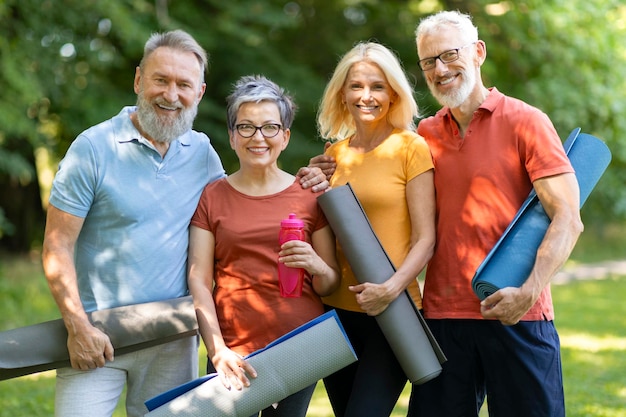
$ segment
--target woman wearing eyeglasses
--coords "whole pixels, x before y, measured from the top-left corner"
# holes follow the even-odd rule
[[[200,332],[207,349],[209,360],[228,389],[245,389],[256,375],[255,370],[242,358],[323,313],[321,296],[330,294],[339,284],[339,275],[336,261],[334,236],[316,200],[317,195],[309,190],[303,190],[296,177],[280,169],[276,161],[290,141],[290,128],[295,114],[295,104],[282,88],[262,76],[245,76],[238,81],[228,99],[227,114],[230,143],[241,163],[238,171],[205,187],[190,227],[189,269],[188,282],[197,312]],[[315,384],[260,412],[263,417],[271,416],[290,417],[305,416]],[[278,262],[306,270],[301,297],[287,298],[280,296],[277,272]],[[279,247],[278,240],[281,220],[288,217],[292,212],[305,223],[305,241],[290,241]]]
[[[374,318],[386,309],[390,303],[407,289],[417,307],[422,307],[417,277],[432,255],[435,242],[435,204],[433,178],[433,165],[428,147],[423,138],[415,133],[414,118],[418,117],[418,108],[412,94],[412,90],[398,59],[389,49],[377,43],[358,43],[340,60],[325,90],[318,115],[320,136],[334,142],[325,152],[336,160],[336,169],[329,182],[335,187],[350,183],[382,245],[398,270],[383,284],[359,283],[342,253],[338,253],[342,276],[340,288],[324,300],[325,305],[336,310],[360,360],[323,380],[336,417],[381,417],[390,415],[407,379]]]

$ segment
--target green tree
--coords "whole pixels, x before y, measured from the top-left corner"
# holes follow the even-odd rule
[[[609,217],[618,220],[626,218],[626,194],[623,185],[626,181],[626,156],[621,135],[626,131],[626,120],[623,116],[626,106],[626,58],[621,45],[626,37],[626,7],[622,1],[591,0],[587,1],[555,0],[528,0],[517,2],[503,2],[494,6],[484,2],[484,13],[477,14],[475,19],[482,37],[488,39],[488,56],[485,71],[488,78],[503,92],[520,98],[540,108],[550,116],[562,138],[566,137],[573,128],[581,127],[582,131],[603,139],[612,151],[614,160],[583,209],[583,217],[590,222],[606,222]]]
[[[129,97],[128,90],[132,84],[132,73],[122,75],[119,69],[128,67],[126,59],[140,55],[141,48],[137,38],[149,30],[137,31],[141,19],[133,18],[133,13],[148,7],[149,3],[134,1],[123,2],[99,1],[8,0],[0,4],[0,86],[5,97],[0,104],[0,204],[5,216],[0,218],[0,232],[2,248],[16,251],[25,251],[41,240],[44,220],[35,157],[37,150],[49,151],[54,159],[63,154],[68,144],[80,130],[114,112],[113,103],[123,101],[120,97]],[[117,24],[115,32],[111,30],[113,20]],[[120,88],[126,83],[127,89]]]
[[[441,9],[457,9],[471,13],[489,50],[483,73],[487,83],[543,109],[553,120],[562,138],[576,126],[607,141],[615,158],[582,212],[587,221],[626,218],[626,191],[624,185],[626,154],[619,135],[626,127],[622,114],[625,108],[626,58],[619,43],[626,38],[626,8],[620,0],[531,0],[494,2],[490,0],[247,0],[226,2],[219,0],[5,0],[0,3],[0,87],[4,97],[0,102],[0,248],[24,251],[39,243],[43,234],[43,215],[38,178],[44,187],[72,140],[84,129],[117,113],[121,106],[135,103],[132,82],[145,40],[152,32],[178,28],[189,31],[211,54],[206,93],[194,127],[209,134],[229,173],[237,167],[236,157],[230,149],[225,124],[224,100],[235,80],[245,74],[262,73],[292,92],[300,108],[293,127],[292,142],[279,161],[291,173],[323,149],[314,125],[317,106],[326,83],[338,59],[357,41],[374,39],[396,50],[416,88],[416,98],[424,115],[431,115],[440,107],[430,96],[416,63],[414,29],[421,17]],[[52,163],[52,173],[37,162],[47,155]]]

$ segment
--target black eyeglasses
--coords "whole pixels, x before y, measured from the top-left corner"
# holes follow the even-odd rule
[[[283,127],[279,124],[265,124],[261,126],[256,126],[252,124],[236,124],[235,128],[241,137],[248,138],[254,136],[259,129],[264,138],[272,138],[276,136]]]
[[[418,65],[422,71],[427,71],[435,68],[436,64],[436,60],[439,59],[442,63],[447,64],[455,61],[459,59],[459,51],[467,47],[476,43],[476,41],[465,45],[459,48],[447,50],[443,52],[437,56],[433,57],[425,58],[418,61]]]

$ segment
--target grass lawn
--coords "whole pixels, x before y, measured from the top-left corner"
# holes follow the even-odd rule
[[[606,279],[585,281],[553,286],[553,295],[557,313],[556,324],[561,336],[567,412],[568,417],[626,417],[626,307],[626,277],[614,276]],[[0,256],[0,331],[23,326],[59,317],[42,274],[39,255],[35,254],[30,257],[16,257]],[[54,371],[42,373],[0,382],[0,417],[30,416],[52,416],[54,407]],[[322,384],[318,384],[308,415],[312,417],[333,417]],[[408,385],[393,413],[394,417],[405,416],[409,390]],[[600,260],[603,252],[599,250],[591,255],[593,261]],[[200,352],[201,370],[206,362],[203,348]],[[126,415],[120,405],[114,416],[119,417]],[[483,409],[482,416],[488,415]]]

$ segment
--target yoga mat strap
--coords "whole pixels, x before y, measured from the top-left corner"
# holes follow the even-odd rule
[[[482,300],[502,288],[507,287],[519,287],[526,281],[533,267],[538,249],[550,224],[550,221],[533,189],[503,234],[477,269],[472,280],[472,287],[478,298]],[[576,128],[570,134],[564,144],[565,151],[575,171],[580,191],[580,208],[584,204],[593,189],[607,168],[611,160],[611,152],[604,142],[597,138],[588,134],[580,133],[580,128]]]
[[[117,355],[133,352],[141,349],[197,334],[197,321],[191,296],[179,298],[119,307],[90,312],[88,316],[93,325],[108,335]],[[0,380],[8,379],[43,371],[70,366],[69,354],[67,348],[67,331],[61,318],[37,324],[0,332]]]

